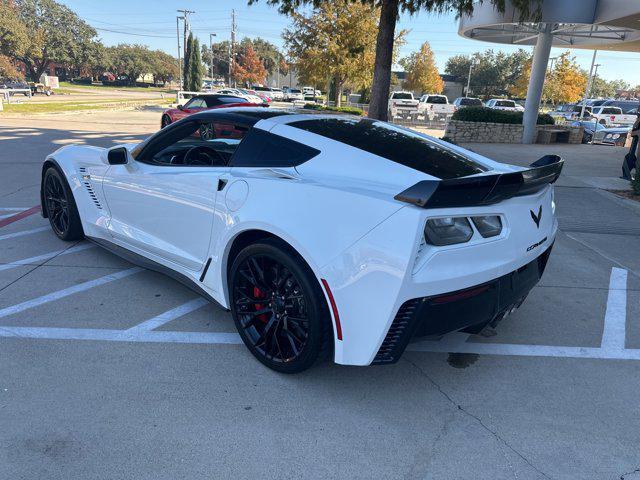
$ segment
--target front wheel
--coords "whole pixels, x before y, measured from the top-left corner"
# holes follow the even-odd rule
[[[257,359],[271,369],[284,373],[296,373],[307,369],[320,359],[328,354],[333,337],[330,316],[324,295],[316,278],[310,268],[299,255],[283,242],[273,239],[266,239],[242,250],[234,260],[230,270],[229,281],[232,316],[239,333],[246,346]]]
[[[84,235],[77,207],[72,193],[66,181],[56,168],[51,167],[46,170],[43,180],[43,198],[44,202],[43,206],[49,219],[52,228],[55,234],[61,239],[67,241],[81,240]]]
[[[171,120],[171,118],[167,115],[163,115],[161,122],[161,128],[164,128],[172,123]]]

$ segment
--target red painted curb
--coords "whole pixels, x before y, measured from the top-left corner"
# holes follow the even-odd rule
[[[0,228],[8,225],[36,213],[38,213],[42,210],[40,205],[35,205],[37,206],[32,207],[27,210],[21,212],[9,217],[0,220]]]

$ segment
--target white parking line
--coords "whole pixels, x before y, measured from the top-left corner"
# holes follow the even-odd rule
[[[126,331],[130,334],[136,334],[142,332],[150,331],[163,325],[173,320],[198,309],[210,303],[210,302],[203,298],[198,298],[193,300],[161,314],[135,326]]]
[[[613,267],[610,275],[609,292],[607,302],[601,348],[608,350],[621,350],[625,348],[626,314],[627,296],[626,292],[627,286],[627,270],[615,267]]]
[[[144,269],[137,267],[120,271],[64,289],[14,305],[0,309],[0,318],[4,317],[60,299],[79,292],[85,291],[90,289],[113,281],[118,280],[142,271]]]
[[[51,259],[55,257],[75,253],[96,247],[95,245],[88,243],[80,244],[67,249],[52,252],[15,261],[5,264],[0,264],[0,271],[11,269],[20,266],[34,264]]]
[[[50,226],[47,226],[43,227],[39,227],[34,229],[17,232],[3,235],[0,235],[0,240],[2,240],[14,238],[29,235],[47,230],[49,230],[52,228]]]
[[[137,335],[130,335],[127,330],[87,329],[63,328],[17,327],[6,327],[0,326],[0,337],[44,339],[83,340],[110,341],[133,342],[206,344],[242,344],[240,337],[237,333],[213,332],[177,332],[173,331],[143,332]]]

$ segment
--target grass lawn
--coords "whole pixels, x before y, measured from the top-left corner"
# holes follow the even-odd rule
[[[61,81],[59,84],[62,90],[66,93],[70,93],[68,89],[70,88],[75,89],[84,89],[115,90],[139,92],[143,91],[148,92],[174,93],[176,89],[159,87],[138,87],[132,86],[128,87],[124,86],[95,85],[77,84],[74,83]]]
[[[11,113],[48,113],[102,109],[109,109],[121,107],[140,105],[168,105],[172,103],[172,98],[154,100],[146,99],[133,99],[108,100],[100,101],[68,101],[41,103],[31,103],[9,104],[4,104],[4,112]]]

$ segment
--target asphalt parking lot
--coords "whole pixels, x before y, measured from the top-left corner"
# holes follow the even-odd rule
[[[244,478],[521,479],[640,479],[640,207],[598,187],[615,185],[624,150],[612,147],[469,145],[472,149],[499,160],[525,165],[547,153],[559,153],[568,161],[555,193],[561,230],[544,277],[521,308],[483,336],[452,334],[439,340],[414,343],[397,365],[362,368],[327,364],[295,376],[281,376],[261,366],[240,343],[229,315],[169,278],[136,267],[91,244],[60,242],[49,229],[46,220],[28,210],[38,204],[39,171],[44,156],[60,145],[76,142],[106,146],[142,138],[157,128],[157,112],[138,112],[46,116],[30,119],[0,119],[0,305],[0,479],[178,479]]]

